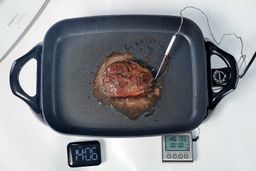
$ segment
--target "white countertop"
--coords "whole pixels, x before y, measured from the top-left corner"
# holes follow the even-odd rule
[[[180,9],[188,5],[193,5],[202,8],[209,16],[213,31],[218,40],[224,32],[235,32],[244,38],[246,52],[249,60],[256,49],[256,19],[256,1],[252,0],[223,1],[219,0],[208,2],[201,0],[159,0],[155,1],[137,0],[122,1],[118,0],[93,1],[75,0],[52,0],[36,22],[20,42],[7,57],[0,64],[0,133],[1,137],[0,144],[0,170],[22,170],[26,171],[33,170],[42,171],[71,170],[67,163],[66,145],[70,142],[95,139],[100,140],[103,152],[103,163],[98,166],[78,168],[72,170],[111,170],[134,171],[177,170],[204,171],[209,170],[256,171],[256,136],[255,132],[256,128],[256,66],[255,62],[244,78],[240,80],[237,89],[222,100],[206,121],[200,127],[201,132],[199,140],[194,145],[196,157],[194,163],[162,163],[161,154],[161,137],[125,138],[103,138],[65,135],[57,133],[47,126],[39,122],[27,105],[12,94],[9,85],[9,72],[13,61],[29,51],[33,46],[42,41],[45,34],[49,27],[61,19],[93,15],[114,14],[127,14],[136,13],[177,15]],[[23,70],[21,79],[22,85],[26,91],[31,92],[35,86],[35,76],[36,70],[35,65],[27,65]],[[203,31],[205,38],[209,35],[205,21],[197,12],[186,11],[184,15],[196,21]],[[235,56],[239,56],[239,42],[234,39],[227,39],[221,47]]]

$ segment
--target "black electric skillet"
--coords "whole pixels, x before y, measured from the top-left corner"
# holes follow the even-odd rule
[[[55,130],[63,133],[87,135],[108,136],[129,136],[152,135],[188,131],[198,127],[209,111],[213,109],[222,98],[236,87],[238,78],[237,65],[234,57],[220,49],[211,42],[206,42],[199,27],[189,19],[185,19],[181,30],[170,53],[169,68],[164,74],[164,89],[160,99],[153,110],[140,116],[137,120],[130,120],[110,107],[99,104],[92,94],[92,84],[97,70],[104,58],[115,52],[132,52],[137,60],[146,62],[149,67],[157,69],[171,37],[178,29],[181,18],[172,16],[134,15],[123,15],[121,16],[102,16],[71,19],[60,21],[50,28],[45,37],[43,42],[37,45],[29,52],[14,62],[10,74],[10,84],[13,93],[27,103],[39,117]],[[37,88],[36,95],[32,97],[23,91],[19,82],[19,73],[25,63],[33,58],[37,60]],[[217,55],[226,63],[227,67],[211,69],[211,55]],[[214,86],[223,87],[218,93],[212,91]]]

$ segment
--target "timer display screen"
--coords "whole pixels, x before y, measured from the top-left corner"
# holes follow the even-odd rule
[[[89,141],[85,142],[75,142],[69,143],[67,147],[68,153],[68,163],[70,167],[74,167],[89,166],[98,165],[101,163],[101,159],[100,144],[98,141]]]
[[[166,136],[165,137],[165,150],[168,151],[189,151],[190,149],[190,143],[189,136],[187,135],[168,135]]]

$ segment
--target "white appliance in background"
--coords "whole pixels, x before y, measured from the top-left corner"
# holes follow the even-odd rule
[[[2,61],[15,46],[28,30],[33,24],[46,6],[48,4],[49,0],[28,0],[24,1],[10,0],[0,0],[0,62]]]

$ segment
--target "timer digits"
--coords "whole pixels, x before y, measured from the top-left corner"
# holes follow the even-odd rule
[[[88,141],[86,142],[75,142],[69,143],[67,147],[68,153],[68,163],[70,167],[75,167],[88,166],[99,165],[101,162],[100,143],[97,141]]]
[[[91,148],[89,147],[77,149],[75,151],[75,159],[76,161],[83,160],[89,161],[92,160],[96,160],[98,159],[98,155],[96,151],[97,150],[95,146],[91,147]]]

